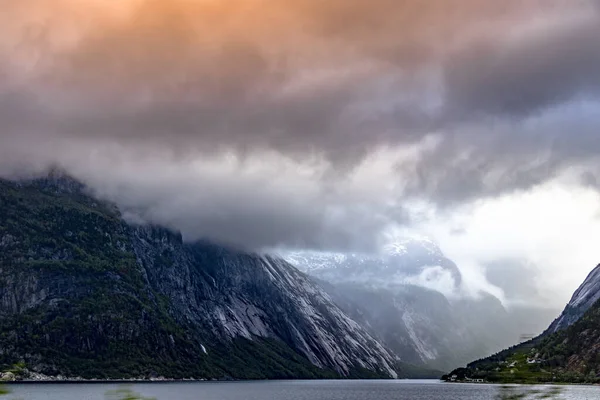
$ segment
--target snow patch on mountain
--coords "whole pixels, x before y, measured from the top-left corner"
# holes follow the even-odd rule
[[[414,234],[405,234],[405,236],[396,236],[388,243],[382,247],[384,254],[391,255],[400,255],[407,254],[411,249],[420,248],[433,255],[443,256],[439,246],[434,241],[427,237]]]
[[[454,263],[445,257],[437,245],[430,238],[411,236],[410,237],[398,238],[382,247],[382,251],[376,254],[323,252],[313,251],[297,251],[279,252],[281,257],[300,270],[321,279],[334,283],[363,283],[375,287],[388,287],[392,285],[402,285],[411,284],[438,291],[450,296],[456,292],[460,286],[462,279],[460,272]]]

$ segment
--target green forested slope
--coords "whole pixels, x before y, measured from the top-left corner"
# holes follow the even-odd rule
[[[329,377],[338,375],[330,370],[317,368],[291,348],[278,340],[236,340],[222,343],[213,333],[190,327],[174,319],[169,310],[170,300],[149,285],[132,249],[131,228],[122,221],[116,209],[83,194],[77,183],[69,180],[22,185],[0,180],[0,364],[4,369],[23,361],[27,367],[47,374],[91,378],[110,378],[163,376],[173,378],[219,378],[228,376],[250,378]],[[203,345],[198,338],[207,339]]]
[[[533,340],[503,351],[490,357],[470,363],[467,368],[460,368],[449,374],[446,378],[456,375],[460,381],[463,377],[476,378],[482,378],[494,382],[509,382],[526,383],[549,382],[584,383],[600,383],[600,302],[593,305],[580,319],[568,328],[549,335],[543,335]]]

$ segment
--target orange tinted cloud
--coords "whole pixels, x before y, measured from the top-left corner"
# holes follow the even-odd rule
[[[495,1],[469,0],[125,0],[58,0],[51,3],[33,0],[9,0],[0,18],[0,68],[3,102],[12,135],[28,133],[134,140],[150,140],[191,151],[200,149],[275,150],[296,157],[315,154],[344,165],[358,162],[375,147],[415,143],[431,132],[456,131],[456,125],[475,123],[482,115],[527,116],[586,93],[596,93],[600,60],[597,37],[600,16],[594,2],[585,0],[517,0]]]

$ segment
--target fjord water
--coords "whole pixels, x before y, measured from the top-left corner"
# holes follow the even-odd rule
[[[339,381],[271,381],[237,382],[173,383],[148,383],[131,385],[130,388],[143,395],[154,397],[158,400],[315,400],[434,400],[442,399],[455,400],[461,399],[470,400],[493,400],[498,392],[498,386],[479,384],[451,384],[434,381],[401,380],[393,381]],[[105,400],[105,392],[119,388],[115,384],[24,384],[11,386],[12,393],[7,399],[16,398],[30,400]],[[600,388],[588,386],[569,386],[564,388],[561,399],[570,400],[591,400],[600,398]]]

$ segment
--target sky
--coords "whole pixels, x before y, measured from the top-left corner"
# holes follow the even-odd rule
[[[415,233],[431,236],[458,265],[471,289],[500,289],[509,302],[561,307],[600,259],[596,242],[600,228],[600,3],[596,0],[428,0],[52,0],[4,0],[0,21],[0,175],[23,178],[56,166],[85,181],[98,195],[119,203],[129,219],[162,224],[182,231],[187,240],[206,238],[253,250],[276,248],[374,252],[396,235]]]

